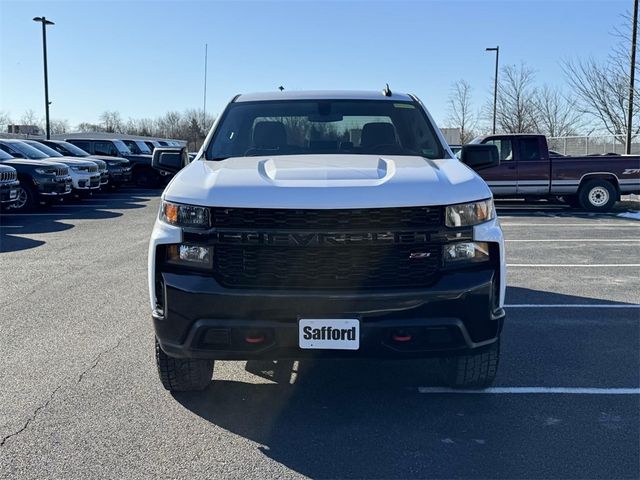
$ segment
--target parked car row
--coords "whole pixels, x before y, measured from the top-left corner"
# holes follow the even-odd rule
[[[21,210],[31,210],[66,197],[85,198],[101,188],[117,188],[131,180],[131,167],[128,160],[119,158],[95,157],[67,142],[51,140],[44,141],[7,139],[0,139],[0,207]]]
[[[178,145],[169,145],[167,141],[161,142],[168,145],[163,145],[159,142],[152,143],[152,148],[146,142],[141,140],[93,138],[84,138],[70,137],[65,140],[74,145],[94,157],[102,158],[106,156],[128,160],[131,166],[132,181],[138,186],[145,187],[157,187],[167,183],[169,175],[153,168],[151,164],[153,149],[166,146],[173,147]]]

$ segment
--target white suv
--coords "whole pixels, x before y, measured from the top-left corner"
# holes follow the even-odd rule
[[[101,185],[102,174],[97,163],[93,161],[85,160],[80,160],[76,158],[64,156],[50,147],[33,140],[23,140],[23,142],[43,153],[47,157],[53,161],[67,165],[69,167],[69,171],[72,181],[73,194],[76,196],[84,197],[99,189]]]

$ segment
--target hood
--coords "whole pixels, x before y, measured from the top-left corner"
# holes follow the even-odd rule
[[[44,160],[17,159],[16,159],[12,159],[8,160],[3,160],[2,164],[11,166],[17,170],[31,170],[40,167],[44,167],[53,165],[57,167],[64,168],[68,167],[64,164],[59,162]]]
[[[444,205],[467,202],[491,197],[491,193],[485,182],[472,170],[455,159],[432,160],[417,156],[337,155],[289,155],[272,157],[246,157],[230,158],[223,161],[195,161],[178,173],[165,190],[164,196],[167,200],[200,205],[254,208],[305,208],[330,209]]]
[[[68,166],[84,166],[88,167],[95,166],[97,165],[93,162],[88,160],[81,160],[76,157],[62,156],[64,157],[51,157],[51,161],[52,161],[64,164]]]
[[[129,155],[126,155],[125,158],[133,162],[140,163],[145,163],[150,165],[152,160],[152,155],[138,154],[133,154]]]
[[[128,160],[124,158],[110,156],[96,155],[92,155],[88,157],[82,157],[88,160],[98,159],[103,161],[110,165],[125,166],[129,164]]]
[[[1,162],[0,165],[0,172],[4,172],[13,171],[16,169],[9,165],[3,165]]]

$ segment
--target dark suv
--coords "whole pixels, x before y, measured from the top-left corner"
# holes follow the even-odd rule
[[[115,156],[93,155],[73,144],[62,140],[37,140],[41,143],[53,149],[59,153],[65,156],[80,158],[93,161],[100,160],[106,163],[109,184],[113,189],[131,181],[131,168],[130,163],[127,159]]]
[[[89,153],[93,155],[102,155],[120,157],[129,160],[132,166],[132,180],[137,186],[146,187],[156,187],[163,184],[163,175],[158,171],[152,168],[151,163],[151,155],[134,154],[121,140],[115,139],[98,139],[76,138],[67,138],[66,140]]]
[[[152,151],[147,145],[144,141],[140,140],[126,139],[122,139],[122,142],[130,149],[132,153],[136,154],[151,155]]]
[[[55,200],[71,193],[72,189],[72,182],[67,165],[44,160],[19,159],[15,158],[5,151],[4,145],[0,143],[0,165],[9,166],[16,170],[19,182],[17,197],[13,206],[16,210],[31,210],[43,204],[48,204]]]
[[[4,208],[11,207],[17,201],[19,190],[18,192],[19,182],[17,176],[17,172],[12,166],[0,164],[0,208]]]

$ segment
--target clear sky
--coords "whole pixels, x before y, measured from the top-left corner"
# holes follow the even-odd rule
[[[235,93],[276,89],[281,84],[288,89],[381,89],[387,81],[393,90],[417,93],[442,127],[447,116],[447,97],[452,82],[463,77],[472,85],[474,101],[479,106],[491,98],[494,58],[484,47],[500,45],[500,64],[525,62],[537,71],[537,82],[560,86],[564,83],[560,60],[580,56],[605,57],[615,41],[610,30],[621,21],[620,15],[632,8],[632,0],[574,1],[567,0],[455,1],[290,1],[74,1],[0,1],[0,109],[17,121],[28,108],[42,116],[44,108],[41,26],[31,18],[44,15],[57,23],[48,29],[49,74],[52,119],[68,119],[72,126],[82,121],[97,122],[100,112],[117,109],[124,119],[157,116],[171,110],[203,107],[204,44],[208,42],[207,112],[218,113]]]

